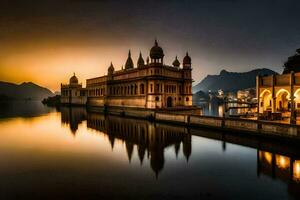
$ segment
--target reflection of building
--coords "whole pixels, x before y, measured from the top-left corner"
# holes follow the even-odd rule
[[[257,166],[258,174],[258,175],[263,174],[271,177],[275,179],[277,178],[287,183],[288,187],[288,192],[294,196],[298,198],[300,197],[300,160],[296,160],[290,157],[285,156],[268,152],[258,150]]]
[[[290,118],[291,123],[295,123],[296,119],[295,111],[300,111],[300,73],[293,73],[293,72],[289,74],[275,75],[260,77],[259,75],[257,78],[257,94],[259,107],[258,105],[258,113],[263,113],[269,111],[273,113],[276,112],[282,113],[282,115]]]
[[[86,89],[82,88],[82,84],[80,84],[79,85],[78,80],[74,73],[74,75],[70,78],[69,83],[70,84],[61,84],[61,103],[64,104],[82,105],[86,104],[87,99],[86,94]]]
[[[61,114],[61,120],[62,124],[66,124],[70,126],[70,130],[71,130],[73,134],[75,134],[78,128],[78,126],[82,121],[86,120],[87,112],[86,114],[86,109],[85,109],[78,107],[62,107],[60,108]]]
[[[61,90],[62,88],[63,103],[85,104],[85,98],[70,99],[69,96],[81,97],[81,95],[87,95],[87,104],[91,106],[104,106],[127,107],[153,109],[173,107],[182,107],[187,108],[192,106],[192,76],[191,59],[187,52],[183,60],[182,68],[180,67],[180,63],[176,56],[172,66],[166,65],[164,62],[164,54],[163,49],[159,46],[156,40],[154,45],[150,51],[150,60],[148,57],[145,63],[141,53],[140,54],[137,63],[137,67],[134,67],[134,63],[131,56],[131,52],[129,52],[125,67],[120,70],[116,71],[112,63],[109,67],[107,75],[101,77],[91,78],[86,81],[87,93],[80,93],[81,89],[81,85],[78,85],[78,81],[71,82],[71,79],[69,85],[62,85]]]
[[[145,158],[149,159],[151,167],[157,176],[163,169],[165,160],[164,155],[165,148],[172,146],[174,146],[174,150],[176,157],[178,156],[181,144],[182,144],[182,152],[188,162],[188,160],[192,152],[191,145],[191,136],[185,127],[177,127],[159,124],[150,123],[149,121],[136,119],[124,118],[116,116],[104,115],[93,113],[87,113],[85,108],[79,107],[61,107],[61,120],[62,124],[69,124],[71,131],[75,134],[78,128],[78,126],[82,121],[87,120],[87,127],[93,129],[97,130],[107,135],[112,148],[114,148],[115,141],[119,140],[125,143],[126,150],[129,162],[131,161],[135,145],[136,146],[139,159],[142,165]]]
[[[120,140],[125,142],[127,152],[129,161],[131,160],[135,144],[137,147],[137,151],[141,163],[141,165],[146,155],[150,162],[151,167],[157,176],[163,168],[164,164],[164,149],[170,146],[174,145],[174,150],[177,157],[180,147],[181,142],[183,145],[182,151],[187,160],[188,160],[191,154],[191,135],[187,133],[187,129],[183,127],[174,127],[165,125],[155,124],[157,125],[152,124],[147,121],[134,119],[123,118],[114,116],[107,116],[89,113],[87,120],[87,126],[94,129],[98,130],[108,135],[112,148],[114,147],[115,139]]]

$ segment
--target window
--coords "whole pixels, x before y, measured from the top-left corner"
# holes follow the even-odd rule
[[[141,84],[140,87],[140,94],[144,94],[144,84]]]
[[[153,91],[153,86],[154,85],[150,84],[150,90],[151,94]]]
[[[159,101],[159,97],[157,95],[155,98],[155,101]]]
[[[186,101],[189,101],[189,97],[186,97]]]

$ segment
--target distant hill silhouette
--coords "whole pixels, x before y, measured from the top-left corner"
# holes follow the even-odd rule
[[[13,83],[5,82],[0,81],[0,96],[2,100],[10,99],[17,100],[22,100],[26,99],[31,100],[41,100],[50,96],[54,96],[54,94],[48,89],[35,84],[31,82],[25,82],[21,84],[18,85]]]
[[[225,70],[222,70],[219,75],[209,75],[205,78],[199,83],[193,87],[193,93],[195,93],[199,91],[208,92],[208,90],[215,91],[221,89],[226,92],[234,92],[238,90],[243,89],[252,88],[256,86],[256,76],[259,75],[269,75],[276,74],[278,73],[269,69],[263,68],[261,69],[257,69],[247,72],[237,73],[239,72],[229,72]]]
[[[209,96],[208,93],[206,93],[202,91],[199,91],[193,94],[193,105],[195,105],[199,102],[201,102],[209,100]]]

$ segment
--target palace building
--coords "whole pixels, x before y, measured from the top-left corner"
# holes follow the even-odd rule
[[[109,107],[124,107],[152,109],[179,108],[187,108],[192,106],[192,73],[191,58],[187,52],[181,64],[176,55],[173,65],[166,65],[164,62],[164,50],[159,46],[157,41],[155,40],[154,46],[151,48],[150,53],[145,62],[141,52],[135,66],[130,50],[127,59],[125,63],[125,67],[117,71],[111,62],[108,68],[107,75],[86,80],[86,89],[82,89],[81,85],[70,80],[70,85],[62,85],[61,88],[63,103],[67,103],[71,104],[79,102],[90,106]],[[80,98],[83,101],[74,101],[74,94],[81,96],[80,91],[85,91],[86,99]]]

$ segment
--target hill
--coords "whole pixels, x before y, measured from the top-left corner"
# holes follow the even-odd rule
[[[219,75],[209,75],[205,78],[199,83],[193,87],[193,93],[195,93],[199,91],[208,92],[209,90],[214,91],[221,89],[226,92],[234,92],[238,90],[243,89],[252,88],[256,86],[256,76],[259,75],[263,76],[264,75],[269,75],[276,74],[278,73],[269,69],[263,68],[261,69],[257,69],[247,72],[237,73],[239,72],[229,72],[225,70],[222,70]]]
[[[27,99],[34,100],[41,100],[50,96],[54,95],[49,89],[42,87],[31,82],[25,82],[21,84],[17,84],[6,82],[4,82],[0,81],[0,95],[1,99],[6,99],[23,100]]]

